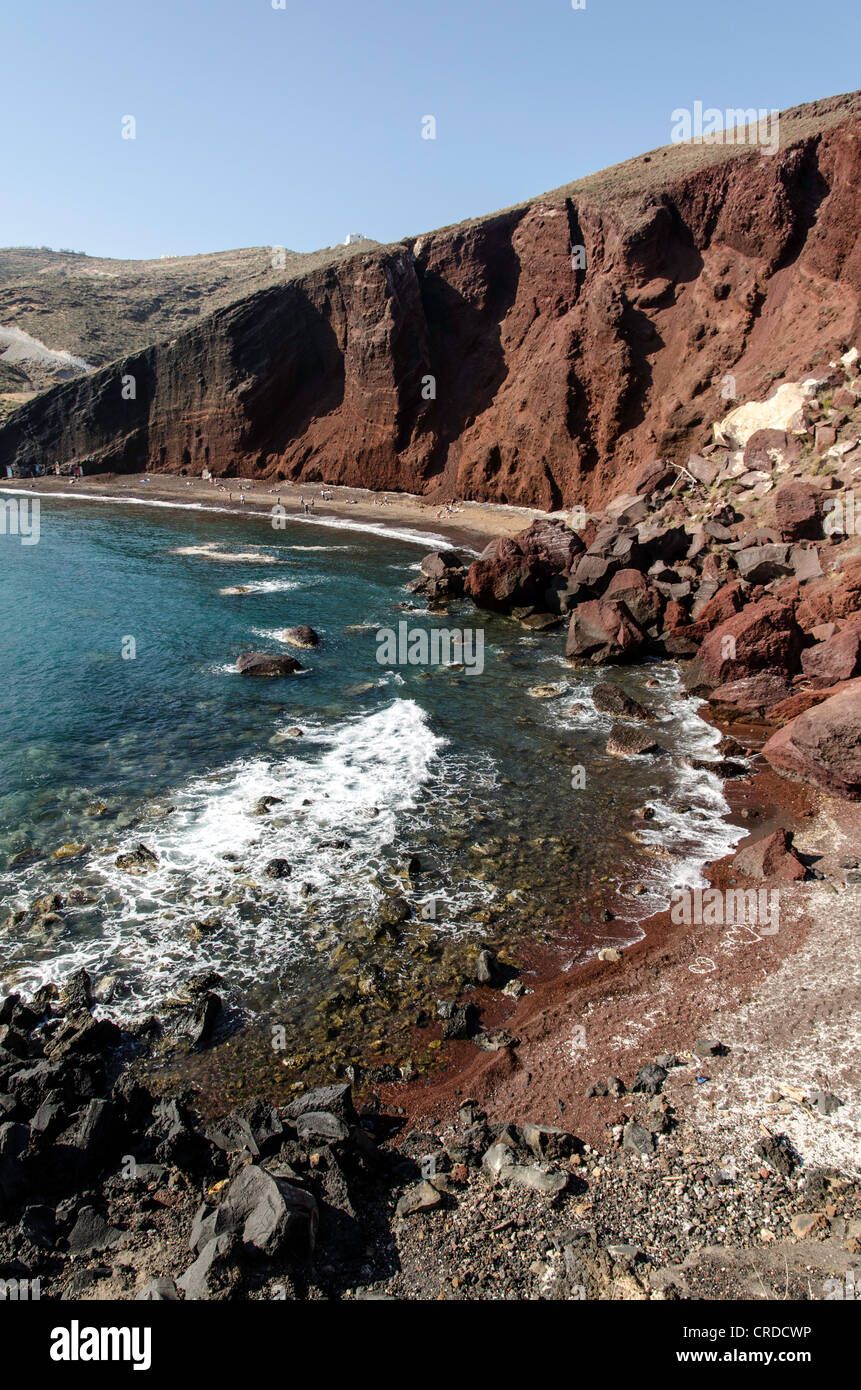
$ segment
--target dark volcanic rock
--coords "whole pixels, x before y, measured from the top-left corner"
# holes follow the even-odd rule
[[[145,845],[141,843],[136,850],[118,855],[115,861],[118,868],[133,872],[147,872],[157,867],[159,862],[157,856]]]
[[[475,1005],[471,1003],[455,1005],[449,1016],[445,1020],[443,1026],[443,1038],[447,1040],[464,1039],[471,1037],[476,1030],[479,1020],[479,1012]]]
[[[109,1225],[97,1210],[91,1206],[85,1206],[81,1210],[68,1239],[70,1253],[74,1255],[84,1255],[114,1247],[122,1241],[123,1236],[121,1231]]]
[[[309,1112],[327,1112],[338,1116],[350,1124],[355,1124],[358,1120],[353,1102],[351,1086],[347,1083],[339,1083],[313,1089],[291,1101],[284,1107],[282,1113],[285,1118],[294,1120]]]
[[[304,669],[296,659],[285,654],[267,653],[249,651],[241,654],[236,663],[236,669],[240,674],[258,677],[279,677],[289,675]]]
[[[226,1228],[239,1234],[246,1250],[256,1255],[272,1257],[287,1244],[307,1255],[313,1252],[318,1220],[317,1205],[312,1195],[286,1182],[274,1178],[262,1168],[249,1164],[243,1168],[227,1189],[218,1210]]]
[[[599,712],[608,713],[617,717],[650,721],[656,718],[655,714],[630,696],[619,686],[609,682],[599,682],[592,689],[592,698],[594,706]]]
[[[266,877],[273,879],[281,879],[290,876],[292,871],[289,862],[282,858],[274,858],[267,863],[263,872]]]
[[[752,584],[764,584],[793,572],[793,566],[788,561],[789,545],[766,544],[745,549],[738,552],[736,558],[737,566],[742,578]]]
[[[285,630],[283,636],[285,641],[296,647],[303,648],[313,648],[319,644],[319,637],[315,630],[307,625],[301,625]]]

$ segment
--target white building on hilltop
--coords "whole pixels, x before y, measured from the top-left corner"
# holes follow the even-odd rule
[[[345,240],[344,245],[348,246],[361,241],[365,239],[362,233],[348,233]]]

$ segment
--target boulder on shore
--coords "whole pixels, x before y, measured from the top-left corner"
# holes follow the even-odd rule
[[[861,630],[847,628],[840,632],[804,651],[801,658],[802,671],[816,686],[824,688],[861,675]]]
[[[841,691],[804,712],[778,730],[763,747],[763,755],[775,768],[789,775],[814,784],[827,792],[853,800],[861,800],[861,677],[848,683]]]
[[[789,697],[790,691],[786,680],[779,672],[764,670],[747,677],[725,683],[712,690],[708,696],[710,705],[741,713],[753,711],[765,712]]]
[[[630,659],[639,653],[645,644],[645,635],[624,604],[602,598],[579,603],[571,616],[565,654],[568,659],[587,661],[596,664]]]
[[[734,868],[747,878],[762,880],[775,878],[787,881],[803,880],[807,872],[792,845],[792,836],[783,827],[770,834],[738,849],[733,862]]]
[[[657,622],[661,615],[662,599],[658,591],[649,584],[641,572],[635,569],[618,570],[611,580],[604,597],[624,604],[634,619],[641,627],[646,628]]]
[[[508,611],[515,607],[544,604],[546,592],[554,580],[569,573],[576,558],[585,549],[582,540],[565,523],[541,520],[514,536],[494,539],[470,566],[465,585],[466,594],[480,607]]]
[[[803,637],[791,605],[772,598],[765,598],[747,605],[738,613],[717,625],[705,638],[685,677],[685,686],[694,693],[712,690],[727,683],[745,678],[765,669],[792,675],[798,668]]]

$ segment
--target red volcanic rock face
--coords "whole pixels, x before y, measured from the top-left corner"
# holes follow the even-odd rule
[[[801,714],[778,730],[768,741],[762,750],[765,757],[775,768],[790,775],[812,782],[828,792],[855,800],[861,799],[861,679],[855,679],[839,692]]]
[[[710,629],[721,623],[726,621],[740,611],[744,604],[744,597],[742,587],[739,583],[728,583],[719,588],[699,614],[698,621]]]
[[[861,634],[856,630],[847,629],[801,653],[801,663],[804,674],[810,678],[814,686],[827,687],[861,674]]]
[[[840,576],[836,585],[829,580],[813,583],[805,591],[805,596],[798,606],[796,613],[797,620],[802,629],[808,632],[816,626],[847,616],[861,609],[861,555],[847,560],[839,572]]]
[[[822,495],[809,483],[799,480],[784,484],[778,491],[775,498],[775,508],[778,525],[782,539],[787,542],[822,537]]]
[[[732,617],[721,623],[708,634],[685,675],[685,684],[690,691],[708,690],[768,669],[791,673],[796,670],[801,649],[802,635],[794,618],[792,607],[771,598],[763,598],[758,602],[749,604]]]
[[[861,295],[861,260],[856,243],[861,157],[858,116],[850,103],[818,130],[812,115],[791,144],[772,159],[751,150],[679,164],[668,154],[663,184],[654,163],[554,193],[509,211],[338,260],[217,311],[171,340],[56,388],[17,409],[0,428],[0,463],[80,462],[87,472],[188,471],[346,484],[559,509],[579,503],[591,509],[626,491],[646,496],[661,478],[662,457],[681,459],[706,446],[711,423],[727,412],[722,390],[729,362],[738,399],[761,399],[777,354],[786,379],[798,379],[815,359],[830,360],[855,336]],[[572,246],[584,247],[585,269],[572,268]],[[123,399],[124,375],[135,377],[135,400]],[[791,531],[801,534],[811,519],[793,512]],[[752,444],[753,461],[765,462],[767,440]]]

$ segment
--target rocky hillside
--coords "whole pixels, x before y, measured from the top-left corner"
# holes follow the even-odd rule
[[[0,371],[12,363],[24,377],[24,389],[34,393],[174,336],[210,312],[291,275],[306,273],[356,250],[339,247],[305,255],[283,249],[283,265],[272,266],[275,248],[261,247],[203,255],[166,257],[151,261],[113,260],[65,251],[29,248],[0,248]],[[0,375],[0,395],[23,389],[19,382],[9,386]]]
[[[541,506],[593,504],[655,457],[677,457],[703,442],[703,423],[724,412],[728,398],[759,397],[784,376],[796,378],[842,352],[857,336],[861,279],[856,190],[861,174],[861,96],[855,93],[782,113],[778,153],[742,146],[670,146],[501,213],[369,252],[352,247],[301,274],[293,263],[261,287],[254,253],[246,253],[249,294],[178,330],[194,294],[152,291],[143,336],[176,335],[26,404],[0,430],[0,463],[75,460],[91,472],[188,469],[337,482]],[[66,271],[69,329],[62,333],[64,347],[84,349],[84,335],[70,328],[111,290],[101,278]],[[39,314],[25,311],[22,291],[10,282],[0,290],[0,323],[10,319],[10,297],[18,296],[15,322],[39,337]],[[115,355],[131,338],[112,331],[106,314],[103,357]],[[217,293],[234,300],[238,281],[213,257],[226,282]],[[123,398],[122,377],[134,376],[135,399]]]
[[[706,699],[719,720],[740,726],[745,743],[761,745],[765,759],[780,772],[842,799],[861,800],[861,509],[856,501],[861,477],[861,379],[858,347],[853,347],[816,377],[781,385],[767,400],[738,406],[712,425],[713,440],[681,465],[659,462],[642,466],[629,491],[616,495],[598,512],[537,520],[517,535],[494,539],[467,570],[453,552],[429,554],[409,588],[438,610],[464,595],[481,608],[510,614],[532,632],[568,626],[565,657],[574,664],[601,665],[659,657],[687,661],[683,679],[689,691]],[[593,690],[598,707],[619,717],[606,751],[624,757],[666,753],[650,724],[653,716],[610,684]],[[550,685],[534,692],[552,697],[561,691]]]

